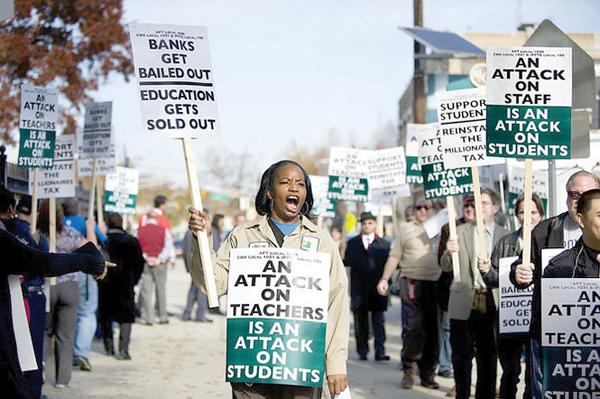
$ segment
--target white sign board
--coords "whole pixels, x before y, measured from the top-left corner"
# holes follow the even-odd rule
[[[508,180],[509,192],[518,195],[524,192],[524,185],[525,173],[524,168],[514,165],[508,165]],[[533,184],[532,192],[538,195],[542,199],[548,199],[548,172],[543,170],[533,171],[532,185]]]
[[[406,184],[406,160],[403,147],[399,146],[385,149],[369,151],[367,153],[367,161],[369,188],[369,195],[370,201],[377,203],[388,202],[393,199],[406,196],[406,189],[408,188],[408,197],[411,191]]]
[[[511,282],[509,277],[511,266],[519,257],[511,257],[501,258],[499,262],[499,324],[500,334],[521,334],[528,333],[531,316],[531,308],[533,289],[533,284],[525,289],[517,289]]]
[[[367,157],[367,152],[356,148],[335,147],[331,147],[330,150],[328,175],[333,176],[340,176],[356,178],[367,178],[368,174]]]
[[[219,130],[217,106],[215,95],[207,32],[206,27],[169,25],[141,24],[134,23],[129,25],[135,68],[135,73],[138,83],[144,129],[148,136],[176,138],[189,137],[201,137]]]
[[[45,87],[40,87],[24,84],[21,88],[21,100],[20,123],[20,129],[55,131],[58,118],[58,90]]]
[[[79,157],[80,159],[99,158],[105,158],[109,156],[112,148],[112,131],[111,127],[112,113],[112,102],[100,102],[96,103],[90,103],[86,104],[83,133],[82,131],[81,150]]]
[[[115,173],[106,176],[105,185],[105,196],[104,201],[105,205],[104,209],[108,212],[113,212],[129,214],[135,214],[135,210],[139,184],[139,173],[136,169],[121,167],[117,167]]]
[[[113,143],[107,157],[96,158],[96,175],[100,176],[104,176],[108,174],[115,173],[117,164],[115,144]],[[76,135],[77,137],[77,152],[76,156],[77,160],[77,172],[79,177],[87,177],[92,176],[93,158],[81,159],[80,157],[82,150],[82,145],[83,131],[79,130]],[[114,137],[114,131],[111,135]]]
[[[75,197],[75,172],[74,165],[75,135],[61,135],[56,138],[53,166],[48,169],[42,169],[38,171],[37,188],[37,196],[39,199],[52,198],[68,198]],[[32,194],[33,181],[29,181],[29,194]]]
[[[335,217],[335,201],[328,198],[328,194],[329,178],[326,176],[321,176],[311,175],[310,178],[313,196],[313,213],[318,216],[329,217]]]
[[[541,285],[542,347],[598,347],[600,340],[600,330],[598,326],[598,315],[596,310],[600,308],[600,279],[596,278],[542,278]]]
[[[503,158],[486,157],[486,112],[485,89],[466,89],[438,93],[437,97],[438,103],[438,121],[441,133],[441,142],[444,153],[444,168],[449,169],[467,166],[482,166],[503,163]]]

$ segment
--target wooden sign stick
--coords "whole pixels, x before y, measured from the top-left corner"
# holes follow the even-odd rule
[[[96,159],[94,156],[92,163],[92,179],[89,196],[88,207],[88,220],[94,220],[94,209],[96,181]]]
[[[49,251],[52,253],[56,252],[56,221],[57,223],[56,216],[56,198],[50,198],[49,201]]]
[[[96,186],[96,202],[97,218],[97,222],[98,226],[100,226],[104,225],[104,218],[102,200],[102,190],[101,177],[99,176],[96,180],[97,185]]]
[[[524,206],[523,235],[523,243],[522,260],[523,264],[527,264],[531,262],[531,232],[532,228],[531,223],[532,201],[532,179],[533,181],[532,159],[525,159],[525,168],[524,191],[524,198],[523,202]]]
[[[198,243],[203,269],[205,283],[208,299],[209,307],[214,308],[219,306],[217,294],[210,248],[208,238],[206,232],[197,232]],[[191,139],[186,137],[182,139],[185,161],[186,171],[191,192],[193,207],[199,211],[203,211],[202,203],[194,156]]]
[[[456,213],[454,201],[454,196],[446,196],[448,213],[449,233],[449,238],[453,239],[457,239],[456,226]],[[451,252],[454,282],[461,282],[460,269],[459,260],[459,256],[458,252]]]
[[[377,218],[377,236],[379,237],[383,237],[384,235],[384,217],[382,211],[382,207],[383,206],[379,205],[379,212]]]
[[[33,171],[33,178],[32,197],[31,216],[31,220],[30,231],[32,235],[36,233],[37,227],[37,219],[38,219],[37,215],[38,211],[37,189],[37,185],[38,173],[36,167]]]
[[[477,231],[478,240],[479,244],[479,256],[485,258],[489,256],[485,239],[485,225],[483,216],[482,203],[481,189],[479,175],[477,166],[471,166],[471,171],[473,183],[474,200],[475,208]]]

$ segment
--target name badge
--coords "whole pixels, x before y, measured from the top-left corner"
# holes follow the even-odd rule
[[[255,242],[251,242],[249,245],[249,248],[268,248],[269,246],[268,242],[264,241],[259,241]]]
[[[308,252],[317,252],[319,244],[319,238],[315,237],[310,237],[306,236],[302,238],[301,247],[301,249]]]

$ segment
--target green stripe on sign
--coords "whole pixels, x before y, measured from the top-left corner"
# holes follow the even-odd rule
[[[571,131],[571,107],[522,106],[488,105],[486,126],[487,150],[487,156],[540,159],[570,159]]]
[[[227,318],[226,382],[260,383],[303,386],[322,387],[324,378],[326,323],[320,322],[259,318]]]

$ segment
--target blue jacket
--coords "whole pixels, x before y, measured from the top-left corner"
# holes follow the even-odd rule
[[[71,215],[67,216],[64,216],[62,224],[73,228],[77,231],[84,237],[86,237],[86,218],[82,216],[78,215]],[[105,244],[107,237],[102,233],[97,224],[96,223],[95,229],[95,233],[99,244],[103,246]]]

